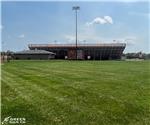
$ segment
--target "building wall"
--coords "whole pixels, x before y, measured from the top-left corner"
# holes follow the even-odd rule
[[[14,54],[14,58],[20,60],[18,59],[23,59],[21,60],[26,59],[31,60],[29,59],[38,60],[46,60],[55,58],[54,55],[44,54]]]

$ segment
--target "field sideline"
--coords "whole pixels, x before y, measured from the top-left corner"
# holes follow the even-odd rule
[[[2,64],[1,69],[2,77],[1,81],[2,107],[2,120],[6,117],[10,116],[15,117],[26,117],[26,125],[150,125],[150,61],[80,61],[65,61],[61,60],[43,61],[29,61],[11,61],[10,63],[6,63]]]

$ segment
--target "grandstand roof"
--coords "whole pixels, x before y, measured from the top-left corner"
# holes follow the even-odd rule
[[[102,43],[100,44],[78,44],[77,46],[80,47],[84,48],[89,47],[124,47],[127,45],[124,43]],[[39,47],[43,47],[54,48],[52,47],[56,48],[54,47],[61,48],[65,48],[63,47],[71,48],[76,47],[76,45],[74,44],[29,44],[28,47],[30,48]]]

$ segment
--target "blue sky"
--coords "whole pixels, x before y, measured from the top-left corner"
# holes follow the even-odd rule
[[[1,17],[2,42],[2,49],[5,50],[19,51],[21,50],[28,49],[27,45],[33,43],[41,44],[58,43],[75,43],[75,14],[72,10],[72,6],[78,5],[81,9],[78,13],[78,35],[79,43],[103,43],[126,42],[127,46],[124,52],[136,52],[140,51],[145,52],[150,52],[149,37],[150,33],[149,32],[150,27],[149,22],[150,15],[148,2],[97,2],[49,2],[25,2],[2,2],[1,7],[2,12]]]

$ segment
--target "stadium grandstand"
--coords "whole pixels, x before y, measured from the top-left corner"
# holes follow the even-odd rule
[[[30,50],[44,50],[55,53],[56,54],[55,57],[57,59],[71,59],[92,60],[113,60],[120,59],[126,46],[126,44],[124,43],[114,43],[108,44],[104,43],[106,44],[78,44],[78,46],[77,46],[74,44],[29,44],[28,46]]]

